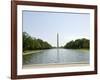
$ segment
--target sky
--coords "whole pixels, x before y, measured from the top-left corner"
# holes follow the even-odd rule
[[[57,46],[57,32],[59,35],[59,46],[63,46],[68,42],[72,40],[78,39],[85,38],[89,39],[90,35],[90,14],[86,13],[77,13],[61,12],[45,12],[41,11],[43,12],[35,11],[23,11],[23,18],[22,16],[23,21],[22,26],[23,24],[23,32],[27,32],[30,36],[41,39],[44,41],[46,41],[53,46]]]

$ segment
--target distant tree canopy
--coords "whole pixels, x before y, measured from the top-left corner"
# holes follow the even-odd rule
[[[89,49],[90,45],[89,47],[90,43],[90,41],[88,39],[82,38],[83,39],[78,39],[74,41],[73,40],[67,43],[64,47],[64,48],[73,49],[83,49],[81,48],[85,49]]]
[[[23,33],[23,51],[28,50],[32,50],[45,49],[49,49],[53,47],[47,42],[40,39],[38,39],[31,37],[28,33],[24,32]]]

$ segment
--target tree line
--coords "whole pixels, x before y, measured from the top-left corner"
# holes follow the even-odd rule
[[[53,47],[47,42],[40,39],[36,39],[35,37],[31,37],[28,33],[24,32],[23,33],[23,51],[30,50],[36,50],[45,49],[49,49]]]
[[[40,39],[36,39],[35,37],[31,37],[28,33],[24,32],[23,33],[23,51],[30,50],[38,50],[45,49],[49,49],[53,48],[49,43]],[[84,38],[80,39],[77,39],[73,41],[73,40],[67,43],[63,46],[62,47],[62,48],[71,49],[89,49],[90,47],[90,41],[88,39]],[[55,47],[54,46],[54,48],[55,48]]]
[[[83,39],[76,39],[74,42],[73,40],[67,43],[66,44],[64,47],[64,48],[71,49],[89,49],[90,45],[89,47],[90,43],[91,42],[87,39],[85,38],[81,38]]]

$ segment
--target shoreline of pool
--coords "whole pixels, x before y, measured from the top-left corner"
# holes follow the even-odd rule
[[[44,50],[35,50],[35,51],[23,52],[23,55],[33,54],[34,53],[38,53]]]

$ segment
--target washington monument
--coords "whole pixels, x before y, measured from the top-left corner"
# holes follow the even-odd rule
[[[57,32],[57,48],[59,48],[59,34]]]

